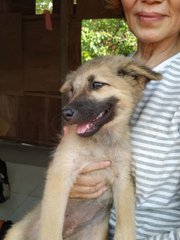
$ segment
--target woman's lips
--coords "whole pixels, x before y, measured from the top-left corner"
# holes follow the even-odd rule
[[[166,15],[158,13],[152,12],[149,13],[145,12],[139,12],[136,14],[138,18],[141,22],[151,22],[158,21],[162,20],[165,16]]]

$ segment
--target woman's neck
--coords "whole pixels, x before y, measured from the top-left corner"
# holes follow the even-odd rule
[[[153,68],[161,63],[167,59],[171,57],[177,53],[180,52],[180,36],[179,36],[175,38],[167,39],[162,42],[156,43],[146,43],[138,42],[138,50],[135,56],[139,59],[145,64],[149,67]]]

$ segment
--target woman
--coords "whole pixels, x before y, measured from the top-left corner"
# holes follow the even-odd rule
[[[128,26],[137,38],[138,46],[136,57],[140,59],[148,66],[163,74],[163,79],[159,82],[152,81],[147,85],[143,96],[132,117],[132,131],[133,163],[133,172],[136,184],[136,217],[137,239],[155,240],[166,239],[173,240],[180,239],[180,0],[109,0],[110,7],[118,8],[122,7]],[[108,160],[104,162],[92,164],[85,168],[73,187],[70,196],[72,198],[83,198],[88,199],[95,198],[104,193],[108,186],[100,179],[92,178],[89,172],[111,166]],[[110,239],[112,239],[115,225],[115,216],[113,208],[110,223]]]

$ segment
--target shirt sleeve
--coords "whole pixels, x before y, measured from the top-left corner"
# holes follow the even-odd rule
[[[168,233],[161,234],[159,235],[153,236],[149,238],[143,239],[146,240],[180,240],[180,228],[178,229],[176,229]]]
[[[142,239],[143,240],[180,240],[180,227],[179,229],[175,229],[167,233],[162,233],[158,235],[149,237]],[[108,240],[113,240],[115,231],[116,220],[116,216],[114,208],[111,209],[111,214],[109,222],[109,229]]]

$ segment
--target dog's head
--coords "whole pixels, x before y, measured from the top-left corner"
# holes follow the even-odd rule
[[[141,64],[138,64],[135,60],[121,56],[108,56],[104,57],[101,57],[87,62],[82,65],[75,71],[67,75],[67,78],[60,91],[68,96],[68,103],[62,110],[62,115],[68,124],[77,124],[77,134],[83,137],[91,136],[103,127],[104,128],[112,126],[118,123],[125,124],[127,125],[132,112],[136,103],[137,102],[146,83],[151,80],[157,80],[161,78],[160,74],[155,72]]]

